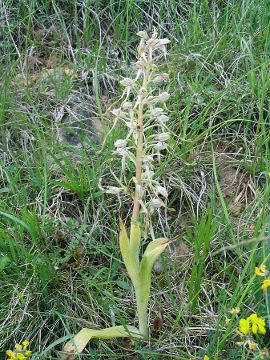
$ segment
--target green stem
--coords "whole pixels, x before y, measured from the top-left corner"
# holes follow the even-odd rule
[[[146,295],[142,285],[141,283],[140,286],[136,289],[135,287],[136,300],[137,304],[137,308],[139,324],[139,331],[141,335],[145,338],[149,337],[148,316],[148,305],[149,295]]]
[[[143,126],[144,128],[143,119],[144,104],[143,99],[142,101],[139,105],[138,111],[137,128],[137,132],[138,136],[136,154],[136,177],[137,185],[140,186],[142,185],[142,171],[143,149]],[[133,207],[132,221],[138,221],[139,217],[140,208],[141,192],[141,191],[136,185],[135,190],[135,194],[134,198]],[[147,68],[144,77],[143,81],[142,88],[145,88],[147,84],[149,75],[149,68]]]
[[[138,138],[137,142],[136,157],[136,179],[137,183],[135,189],[135,193],[133,207],[132,221],[135,223],[139,220],[141,193],[139,188],[142,184],[142,172],[143,150],[144,146],[143,141],[143,131],[144,127],[143,120],[144,108],[144,104],[143,99],[140,104],[138,109],[137,130]],[[138,318],[139,322],[139,331],[142,336],[148,338],[149,334],[148,321],[148,305],[150,286],[147,297],[145,296],[144,285],[142,280],[140,277],[138,284],[134,284],[136,298]],[[149,66],[146,70],[143,81],[142,88],[146,88],[149,76]],[[135,252],[131,256],[136,256]],[[138,251],[140,246],[138,243]]]

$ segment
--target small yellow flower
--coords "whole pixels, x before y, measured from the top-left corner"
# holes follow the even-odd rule
[[[239,328],[240,332],[244,334],[245,335],[247,335],[250,331],[250,322],[248,320],[244,319],[240,319],[239,326]]]
[[[265,325],[265,321],[264,319],[257,316],[257,314],[253,313],[255,314],[251,314],[247,319],[240,319],[239,324],[239,329],[242,334],[246,335],[250,333],[256,334],[260,334],[264,335],[266,332]]]
[[[236,314],[240,313],[240,309],[238,306],[237,308],[233,308],[228,312],[231,314]]]
[[[270,179],[270,170],[267,174],[267,175]]]
[[[15,345],[15,349],[18,351],[21,351],[22,349],[22,345],[16,343]]]
[[[11,360],[16,359],[16,356],[14,352],[10,350],[8,350],[7,349],[6,354],[9,358],[9,359],[13,359]]]
[[[204,355],[204,356],[203,360],[210,360],[209,356],[208,355]]]
[[[261,288],[263,291],[267,290],[268,287],[270,287],[270,279],[265,279],[267,280],[264,280],[262,285]]]
[[[17,359],[20,360],[26,360],[27,359],[24,354],[20,353],[17,353]]]
[[[29,345],[30,344],[28,340],[24,340],[22,343],[22,345],[25,347],[23,348],[27,348]]]
[[[252,326],[252,333],[256,335],[258,332],[258,325],[255,323],[253,323]]]
[[[9,360],[27,360],[28,357],[32,355],[32,351],[26,349],[29,345],[29,341],[28,340],[24,340],[21,344],[16,343],[15,346],[16,351],[14,352],[10,350],[8,350],[7,349],[6,354],[9,358]]]
[[[268,272],[267,268],[265,264],[263,264],[259,267],[255,267],[255,274],[258,276],[265,276],[269,274],[269,270]]]

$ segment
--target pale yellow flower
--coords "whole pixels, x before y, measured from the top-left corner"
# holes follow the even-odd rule
[[[255,267],[255,274],[258,276],[265,276],[269,274],[267,273],[269,273],[265,264],[260,265],[259,267]]]
[[[22,343],[22,344],[26,349],[29,345],[29,341],[28,340],[24,340]]]
[[[236,314],[240,313],[240,309],[238,306],[237,308],[233,308],[228,312],[231,314]]]
[[[22,349],[22,345],[18,344],[15,344],[15,349],[19,351],[23,350]]]
[[[255,342],[249,342],[248,346],[249,344],[249,349],[252,350],[257,350],[258,346]]]

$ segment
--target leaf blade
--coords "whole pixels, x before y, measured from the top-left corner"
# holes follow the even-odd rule
[[[132,326],[126,326],[128,327],[120,326],[115,326],[113,327],[107,328],[99,330],[94,329],[84,328],[77,333],[72,340],[66,343],[63,348],[63,352],[65,352],[61,354],[61,360],[72,360],[76,359],[77,354],[82,352],[86,346],[89,341],[94,338],[105,339],[132,337],[140,337],[138,329]]]

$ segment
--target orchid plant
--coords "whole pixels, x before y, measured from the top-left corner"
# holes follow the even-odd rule
[[[118,139],[115,143],[115,154],[122,158],[122,174],[119,186],[100,186],[104,192],[120,196],[124,192],[129,193],[132,187],[133,208],[129,232],[121,217],[119,237],[120,249],[125,266],[134,288],[136,298],[139,329],[132,326],[116,326],[100,330],[84,328],[70,341],[64,347],[64,359],[76,359],[74,353],[81,353],[90,339],[95,338],[105,339],[121,337],[135,337],[148,339],[149,335],[148,316],[148,307],[150,292],[152,266],[170,242],[167,238],[156,238],[151,223],[151,217],[156,210],[166,206],[168,195],[167,188],[156,179],[154,170],[161,162],[165,152],[168,148],[168,142],[170,135],[167,125],[168,117],[166,103],[170,96],[168,92],[162,92],[159,86],[168,81],[168,73],[159,72],[158,67],[162,58],[166,57],[166,45],[170,43],[168,39],[159,39],[155,28],[150,38],[146,31],[141,31],[137,34],[140,38],[138,49],[138,60],[136,64],[137,73],[134,79],[125,78],[120,82],[124,89],[121,99],[121,106],[112,111],[114,118],[126,126],[127,132],[125,139]],[[152,239],[141,256],[141,245],[142,237],[147,238],[150,233]],[[127,169],[130,173],[131,164],[136,170],[135,176],[131,180],[126,177]]]

